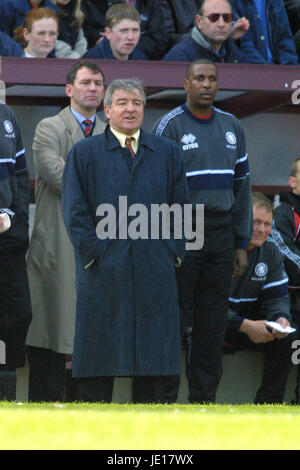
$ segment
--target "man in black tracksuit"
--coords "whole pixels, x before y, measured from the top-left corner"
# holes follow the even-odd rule
[[[291,303],[292,318],[298,327],[298,335],[300,327],[300,235],[299,237],[300,229],[300,158],[297,158],[293,163],[290,176],[288,181],[291,191],[280,193],[280,204],[275,208],[274,227],[272,231],[272,236],[282,252],[285,256],[285,267],[289,280],[289,291]],[[296,403],[300,404],[300,369],[298,366],[298,375],[296,391]]]
[[[183,264],[177,271],[178,288],[182,319],[182,333],[192,326],[192,342],[189,364],[189,402],[215,402],[217,388],[222,374],[222,357],[224,337],[226,329],[229,291],[232,275],[240,276],[247,265],[247,251],[252,229],[252,208],[248,161],[243,130],[238,120],[232,115],[221,111],[212,105],[218,89],[218,78],[216,68],[212,62],[199,58],[188,66],[184,86],[187,93],[187,103],[171,111],[161,119],[155,127],[155,133],[175,140],[180,145],[185,160],[187,177],[191,200],[196,210],[196,204],[205,204],[204,223],[204,245],[202,249],[187,251]],[[166,394],[171,402],[176,400],[180,378],[174,378],[174,382],[166,385]]]
[[[141,17],[141,36],[137,48],[145,54],[149,60],[157,60],[161,59],[171,45],[172,26],[171,12],[166,0],[154,0],[150,1],[144,0],[136,0],[133,5],[138,11]],[[89,48],[94,47],[101,37],[105,27],[105,15],[108,9],[113,5],[118,3],[122,3],[122,0],[82,0],[82,9],[85,15],[85,20],[83,26],[84,32],[87,39]]]
[[[242,276],[232,280],[231,290],[229,300],[229,320],[226,338],[237,349],[258,349],[264,351],[264,368],[262,382],[257,392],[254,402],[258,404],[269,403],[282,403],[284,399],[284,394],[289,373],[292,364],[291,359],[292,352],[291,345],[296,335],[279,332],[274,327],[275,325],[283,327],[290,327],[291,316],[290,311],[290,303],[288,293],[288,278],[284,268],[283,256],[273,239],[269,237],[272,228],[273,208],[271,201],[260,193],[253,193],[253,235],[249,244],[247,266]],[[267,325],[266,321],[274,322],[273,328]]]
[[[5,344],[6,353],[5,364],[0,364],[0,396],[1,394],[1,381],[7,372],[15,372],[24,345],[27,332],[31,319],[31,310],[25,258],[28,246],[28,221],[29,199],[30,195],[28,173],[26,167],[25,152],[18,124],[13,111],[6,105],[0,103],[0,213],[9,218],[10,226],[6,231],[1,224],[0,243],[0,295],[1,299],[0,318],[0,341]]]

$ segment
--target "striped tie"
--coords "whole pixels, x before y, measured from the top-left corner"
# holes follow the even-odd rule
[[[131,142],[135,140],[133,137],[126,137],[125,142],[125,144],[129,149],[131,153],[133,159],[135,157],[135,153],[132,147]]]
[[[86,126],[84,132],[84,133],[86,137],[90,135],[92,128],[92,126],[93,122],[91,120],[87,119],[88,120],[84,120],[83,122]]]

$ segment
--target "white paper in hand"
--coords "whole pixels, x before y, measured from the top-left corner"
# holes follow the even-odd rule
[[[9,229],[11,225],[11,221],[9,215],[6,213],[2,213],[0,216],[3,222],[3,226],[0,227],[0,233],[2,233],[8,230]]]
[[[288,334],[296,331],[295,328],[289,327],[287,327],[283,328],[278,322],[266,321],[266,324],[272,328],[282,333],[288,333]]]

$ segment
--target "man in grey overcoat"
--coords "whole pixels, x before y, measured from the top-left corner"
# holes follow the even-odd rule
[[[155,225],[152,209],[156,206],[174,207],[175,203],[180,210],[189,201],[183,159],[177,143],[163,137],[146,134],[141,128],[146,98],[142,83],[135,78],[112,81],[105,92],[104,108],[109,124],[104,133],[76,144],[70,152],[64,171],[62,190],[62,211],[67,230],[75,249],[77,298],[76,322],[73,361],[73,377],[79,378],[79,399],[89,402],[112,401],[113,377],[124,376],[142,378],[156,391],[150,399],[160,401],[159,384],[163,376],[181,373],[181,359],[180,323],[175,270],[183,258],[185,249],[184,237],[175,236],[176,228],[182,221],[170,223],[169,235],[159,225]]]
[[[66,355],[71,355],[73,351],[76,300],[74,251],[64,225],[61,210],[61,189],[63,170],[68,153],[74,144],[83,139],[103,132],[105,125],[95,113],[104,98],[104,75],[98,65],[90,61],[81,60],[73,65],[68,74],[65,90],[71,104],[53,117],[43,119],[37,126],[33,143],[33,155],[36,179],[36,206],[34,224],[28,257],[28,272],[32,304],[33,318],[27,337],[28,356],[30,368],[29,389],[29,400],[34,401],[50,401],[63,400],[64,396],[65,371]]]

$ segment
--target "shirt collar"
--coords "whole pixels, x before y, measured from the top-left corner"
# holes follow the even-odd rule
[[[110,127],[111,132],[115,135],[115,136],[119,141],[122,148],[126,147],[125,142],[126,137],[128,137],[126,134],[121,133]],[[129,137],[132,137],[135,139],[133,143],[132,144],[133,148],[138,146],[138,142],[140,134],[140,129],[138,129],[134,134]]]

